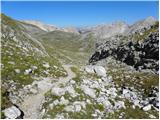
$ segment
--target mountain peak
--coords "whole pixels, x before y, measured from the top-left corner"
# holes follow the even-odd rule
[[[26,20],[22,21],[22,22],[34,25],[42,29],[43,30],[48,32],[53,31],[59,29],[57,27],[52,25],[46,24],[40,21],[30,20]]]
[[[145,19],[147,21],[157,21],[156,18],[152,17],[154,16],[150,16]]]

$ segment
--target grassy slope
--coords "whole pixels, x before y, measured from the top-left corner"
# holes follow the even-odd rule
[[[94,39],[92,35],[88,35],[82,39],[80,38],[82,37],[81,35],[77,35],[70,33],[68,33],[60,31],[54,31],[49,33],[41,35],[40,37],[43,44],[50,55],[55,56],[61,60],[63,62],[69,64],[67,63],[74,64],[83,64],[87,62],[89,58],[89,54],[90,55],[92,50],[94,46]]]
[[[2,57],[1,62],[1,73],[2,83],[2,94],[1,98],[2,102],[2,110],[7,107],[11,105],[11,102],[10,102],[8,97],[7,90],[11,81],[13,81],[16,86],[16,90],[20,88],[24,85],[30,84],[35,80],[34,77],[45,77],[49,76],[56,77],[64,76],[66,75],[65,71],[60,63],[55,57],[51,56],[47,56],[39,53],[34,50],[34,48],[37,49],[43,53],[45,51],[38,44],[29,38],[23,32],[22,26],[19,25],[18,22],[8,17],[3,14],[1,14],[2,22],[2,34],[7,35],[1,37],[1,53]],[[34,66],[38,67],[34,71],[33,69],[32,73],[26,75],[24,74],[25,70],[32,68]],[[15,34],[16,38],[10,37],[9,33],[11,33],[11,31]],[[43,64],[44,64],[47,63],[51,66],[48,68],[44,67]],[[16,73],[15,70],[16,69],[20,70],[20,73]]]

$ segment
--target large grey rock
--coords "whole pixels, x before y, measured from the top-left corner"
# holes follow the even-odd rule
[[[38,90],[35,88],[31,88],[30,91],[31,93],[36,94],[38,93]]]
[[[20,69],[15,69],[15,71],[17,74],[20,73]]]
[[[68,86],[64,89],[67,91],[68,91],[69,95],[70,93],[72,97],[76,97],[77,95],[77,94],[73,87],[72,86]]]
[[[94,67],[90,65],[91,66],[86,66],[85,69],[86,72],[90,74],[96,73],[94,71]]]
[[[25,70],[24,74],[27,75],[31,73],[32,71],[32,69],[28,69],[26,70]]]
[[[94,69],[97,75],[99,76],[106,77],[106,71],[104,67],[100,66],[94,66]]]
[[[65,94],[65,90],[63,88],[55,87],[53,89],[52,87],[51,93],[54,95],[61,96]]]
[[[13,107],[10,107],[6,109],[3,111],[5,116],[6,116],[7,119],[15,119],[19,117],[20,117],[21,113],[21,111],[15,106],[11,106]]]
[[[85,94],[91,96],[89,97],[95,98],[96,97],[95,90],[90,88],[89,87],[85,85],[81,85],[81,88]]]
[[[60,104],[61,105],[65,105],[69,104],[69,101],[67,100],[62,96],[60,99],[59,105]]]
[[[78,112],[82,111],[81,110],[81,105],[78,104],[73,107],[75,107],[75,111]]]
[[[143,108],[144,111],[147,111],[151,110],[151,105],[150,104],[144,107]]]
[[[115,104],[114,108],[117,110],[117,109],[126,108],[125,105],[126,104],[122,101],[119,101],[115,102]]]

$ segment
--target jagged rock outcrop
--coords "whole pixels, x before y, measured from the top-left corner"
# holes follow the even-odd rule
[[[108,56],[112,56],[117,60],[125,63],[128,65],[132,66],[137,70],[148,69],[152,70],[156,73],[158,73],[159,67],[159,31],[157,30],[154,32],[149,34],[149,36],[140,41],[128,40],[129,42],[126,43],[121,45],[122,44],[117,44],[117,46],[114,46],[113,42],[112,41],[108,43],[108,40],[106,43],[102,44],[99,51],[97,51],[94,53],[89,61],[91,63],[95,62],[108,57]],[[156,26],[151,26],[154,27],[158,27]],[[112,47],[113,45],[114,47]],[[113,44],[110,44],[111,43]]]
[[[146,28],[151,26],[155,24],[157,20],[153,17],[151,16],[143,20],[137,22],[130,26],[128,30],[125,31],[127,35],[128,34],[132,34],[138,31],[140,32],[143,28]]]

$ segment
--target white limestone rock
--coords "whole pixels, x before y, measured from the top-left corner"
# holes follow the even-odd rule
[[[90,96],[91,98],[95,98],[96,97],[95,90],[90,88],[89,87],[85,85],[81,85],[81,88],[85,94]]]
[[[30,67],[34,70],[39,69],[37,68],[39,67],[35,66]]]
[[[27,75],[32,72],[32,69],[29,69],[25,70],[24,74]]]
[[[20,70],[19,69],[15,69],[15,71],[18,75],[20,72]]]
[[[119,101],[115,102],[115,104],[114,108],[117,110],[117,109],[126,108],[125,105],[126,104],[122,101]]]
[[[32,94],[37,94],[38,92],[38,90],[33,88],[31,88],[30,91]]]
[[[75,111],[78,112],[82,111],[81,110],[81,105],[78,104],[73,107],[75,107]]]
[[[90,74],[96,73],[94,71],[94,67],[90,65],[85,67],[85,71]]]
[[[68,106],[67,106],[63,109],[68,112],[73,112],[74,110],[74,106],[70,105]]]
[[[76,97],[77,95],[73,87],[72,86],[68,86],[64,89],[69,92],[69,95],[70,93],[72,97]]]
[[[45,63],[44,62],[43,67],[48,68],[50,67],[49,63]]]
[[[53,102],[53,103],[55,106],[59,104],[59,100],[58,99],[54,101]]]
[[[67,100],[62,96],[60,99],[59,105],[60,104],[61,105],[65,105],[69,104],[69,101]]]
[[[65,90],[63,88],[55,87],[53,88],[52,88],[51,92],[52,94],[57,96],[61,96],[65,94]]]
[[[18,118],[21,114],[21,112],[17,107],[13,106],[9,108],[8,108],[3,111],[5,116],[6,116],[7,119],[14,119]]]
[[[150,104],[144,107],[143,108],[144,111],[148,111],[152,109],[151,108],[152,106]]]
[[[105,77],[106,77],[106,71],[104,67],[100,66],[94,66],[94,70],[98,76]]]

